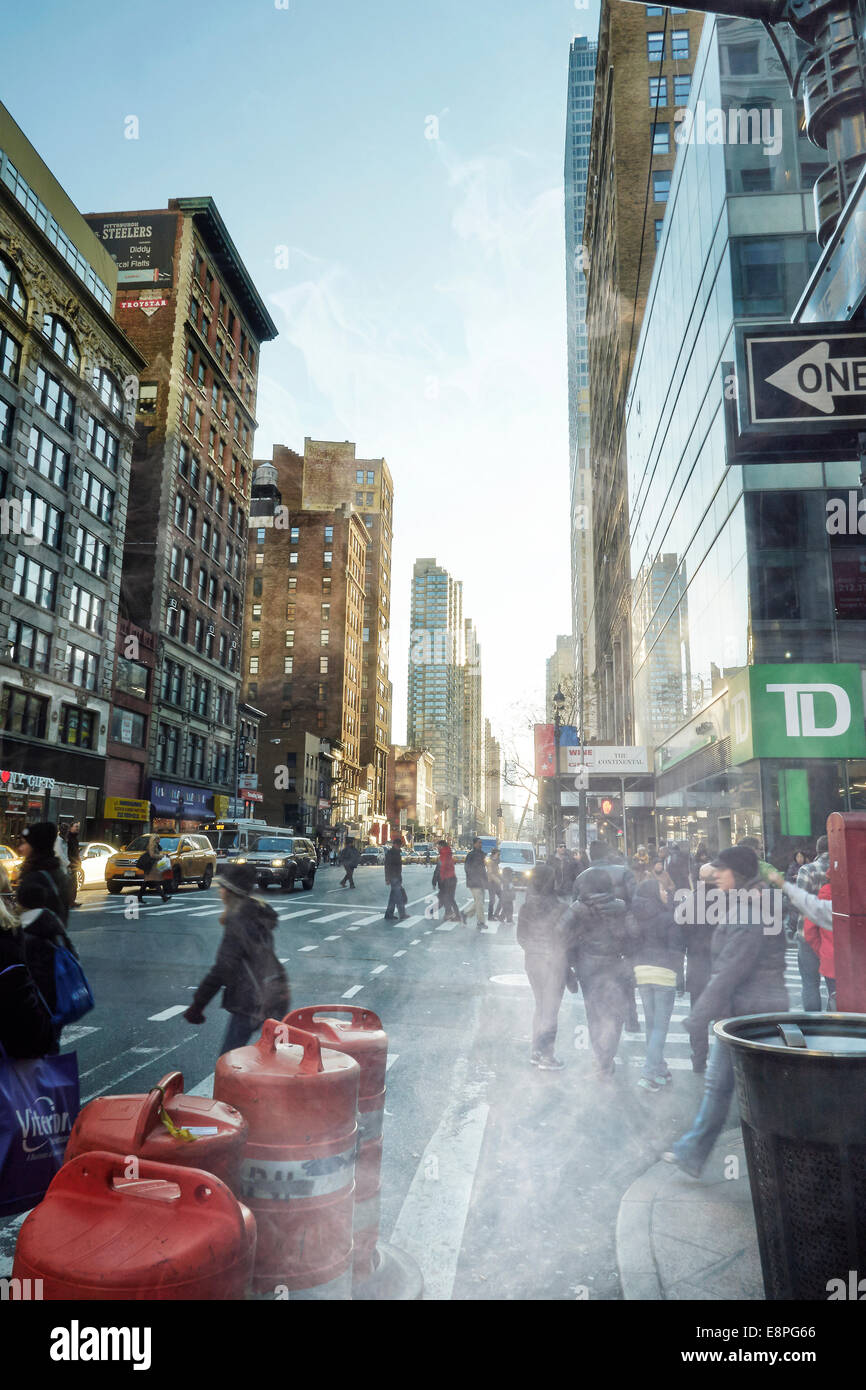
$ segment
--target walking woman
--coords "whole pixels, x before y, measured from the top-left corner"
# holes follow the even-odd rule
[[[536,868],[525,899],[518,912],[517,940],[524,950],[525,970],[534,994],[535,1008],[533,1019],[530,1063],[542,1070],[561,1071],[565,1065],[554,1053],[559,1012],[564,994],[568,964],[563,922],[570,909],[555,896],[556,872],[554,866],[542,865]]]
[[[164,876],[163,854],[157,834],[151,834],[148,839],[146,848],[137,861],[137,867],[142,870],[143,876],[139,884],[139,903],[143,906],[148,886],[153,886],[160,892],[164,903],[168,901],[169,893],[169,881]]]
[[[672,1076],[664,1057],[664,1049],[677,990],[683,988],[684,951],[682,930],[675,921],[673,904],[667,902],[657,882],[650,877],[639,884],[632,905],[632,911],[642,934],[642,940],[634,955],[634,974],[644,1011],[647,1051],[638,1086],[650,1092],[657,1092],[670,1083]]]
[[[277,920],[273,907],[253,896],[258,872],[253,864],[228,864],[221,868],[214,881],[219,888],[224,910],[219,920],[224,929],[214,965],[201,982],[184,1017],[191,1024],[205,1023],[204,1009],[218,991],[223,989],[222,1006],[230,1015],[221,1054],[243,1046],[268,1017],[281,1019],[289,1010],[290,996],[288,977],[274,950],[273,935]]]
[[[27,826],[22,833],[19,851],[24,861],[19,871],[18,884],[32,877],[38,881],[45,883],[47,895],[46,904],[60,919],[63,927],[67,925],[71,898],[69,874],[54,850],[58,837],[56,824],[47,822],[39,822]]]
[[[456,869],[454,863],[452,850],[446,841],[440,841],[438,846],[439,858],[433,874],[432,885],[438,891],[439,907],[445,909],[445,920],[462,921],[463,919],[457,908],[455,899],[457,884]]]
[[[639,930],[625,903],[614,895],[613,880],[605,868],[591,867],[574,882],[579,896],[567,911],[564,921],[569,934],[568,955],[584,994],[590,1041],[594,1053],[597,1080],[609,1082],[615,1074],[615,1056],[627,1015],[629,996],[634,994],[632,955],[639,942]]]
[[[55,1050],[55,1030],[46,1004],[39,994],[26,963],[24,939],[13,904],[13,896],[5,869],[0,866],[0,1046],[13,1059],[35,1058],[47,1055]]]

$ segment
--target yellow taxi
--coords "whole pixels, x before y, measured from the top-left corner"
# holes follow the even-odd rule
[[[15,887],[17,882],[18,874],[22,861],[21,857],[8,845],[0,844],[0,865],[6,872],[11,887]]]
[[[171,881],[173,892],[185,884],[194,883],[204,891],[210,887],[216,867],[216,854],[210,841],[205,835],[185,833],[181,835],[159,835],[160,854],[168,858],[170,867],[164,871],[164,877]],[[105,881],[109,893],[118,894],[126,887],[138,888],[143,875],[136,863],[147,847],[149,836],[142,835],[106,860]]]

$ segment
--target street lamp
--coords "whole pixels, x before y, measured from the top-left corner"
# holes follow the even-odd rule
[[[562,685],[558,684],[556,692],[552,698],[554,718],[555,765],[554,770],[555,792],[555,817],[553,854],[560,842],[562,817],[560,768],[560,740],[561,718],[566,701],[565,697],[561,690]]]

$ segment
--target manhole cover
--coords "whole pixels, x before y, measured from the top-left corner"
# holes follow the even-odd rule
[[[527,976],[524,974],[502,974],[489,977],[492,983],[508,986],[513,986],[531,988]]]

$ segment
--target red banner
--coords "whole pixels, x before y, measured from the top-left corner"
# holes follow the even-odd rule
[[[549,777],[555,774],[555,736],[553,724],[536,724],[534,728],[535,746],[535,769],[536,777]]]

